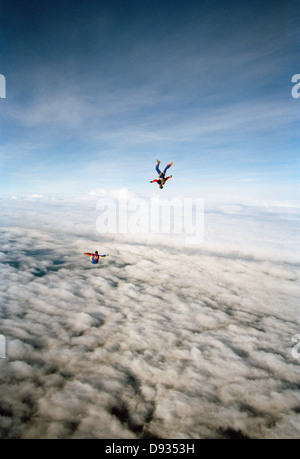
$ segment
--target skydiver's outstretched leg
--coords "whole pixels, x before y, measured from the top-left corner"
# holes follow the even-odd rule
[[[160,161],[158,160],[157,159],[156,170],[159,176],[161,175],[161,172],[159,168]]]
[[[173,164],[172,160],[171,163],[167,165],[163,172],[163,174],[164,176],[168,168],[170,168]]]

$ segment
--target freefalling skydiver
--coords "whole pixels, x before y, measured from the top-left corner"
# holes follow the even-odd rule
[[[163,172],[160,171],[159,167],[160,161],[158,160],[157,159],[156,170],[159,176],[159,178],[151,181],[149,182],[152,183],[157,182],[159,186],[160,189],[163,189],[163,186],[168,179],[172,177],[172,175],[165,177],[165,174],[168,168],[170,168],[173,164],[172,160],[171,163],[166,166]]]
[[[91,263],[94,264],[98,264],[99,258],[104,258],[109,256],[108,254],[106,255],[100,255],[99,256],[98,251],[94,251],[96,252],[94,254],[90,253],[84,253],[85,255],[90,256]]]

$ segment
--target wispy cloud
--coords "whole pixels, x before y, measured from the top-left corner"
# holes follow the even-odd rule
[[[34,172],[55,182],[57,187],[70,180],[69,169],[82,188],[89,188],[89,172],[102,166],[105,173],[116,162],[124,176],[128,176],[127,163],[132,160],[141,165],[141,174],[153,155],[172,153],[177,161],[184,157],[190,164],[196,164],[200,155],[215,177],[223,167],[217,160],[226,155],[229,167],[235,177],[248,169],[247,158],[257,171],[262,157],[269,154],[269,170],[282,167],[282,158],[294,167],[296,150],[295,125],[299,120],[297,107],[290,95],[290,72],[294,71],[295,54],[292,48],[294,24],[288,13],[285,20],[278,5],[271,17],[260,17],[256,8],[239,7],[234,19],[231,12],[210,8],[204,13],[199,5],[190,5],[180,14],[175,8],[171,16],[162,5],[157,17],[155,5],[150,8],[142,7],[122,10],[128,20],[124,22],[120,14],[109,7],[94,12],[84,11],[85,22],[79,22],[77,30],[83,33],[80,40],[75,33],[77,20],[70,12],[60,11],[68,38],[57,48],[57,40],[62,32],[56,30],[53,12],[44,13],[42,20],[47,23],[43,34],[38,25],[39,35],[25,33],[29,44],[26,62],[23,55],[24,32],[30,25],[26,20],[14,39],[19,43],[14,60],[9,67],[9,94],[2,112],[2,144],[6,170],[5,183],[17,184],[15,171],[26,189],[36,182]],[[26,166],[16,163],[14,154],[10,162],[10,148],[26,159]],[[112,174],[111,179],[120,187],[120,176]],[[137,173],[134,180],[141,186],[144,182]],[[42,53],[38,38],[48,53]],[[33,12],[32,19],[34,25],[37,18]],[[194,167],[194,175],[202,171]],[[5,28],[7,37],[11,33]]]

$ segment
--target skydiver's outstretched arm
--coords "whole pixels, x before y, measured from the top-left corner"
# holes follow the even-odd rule
[[[172,177],[172,175],[171,175],[167,177],[165,177],[165,179],[166,181]]]
[[[156,179],[151,181],[149,182],[151,183],[158,182],[158,180]]]
[[[96,254],[90,253],[84,253],[85,255],[89,256],[93,256]],[[98,255],[98,256],[103,258],[109,256],[109,254],[104,254],[106,255]]]

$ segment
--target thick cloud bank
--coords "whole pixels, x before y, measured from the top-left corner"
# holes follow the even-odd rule
[[[294,438],[300,435],[299,361],[292,353],[292,337],[299,333],[297,305],[299,294],[299,268],[291,255],[296,215],[248,215],[244,209],[238,216],[232,208],[207,216],[205,226],[209,243],[190,248],[181,245],[156,243],[154,238],[145,244],[129,239],[102,237],[91,226],[88,216],[93,210],[60,203],[3,202],[0,237],[0,283],[0,332],[6,339],[6,358],[0,359],[0,438],[149,438],[189,439],[204,438]],[[111,255],[95,267],[82,253],[96,249]],[[258,244],[242,250],[242,228],[246,228],[244,234]],[[272,227],[272,237],[261,229]],[[239,242],[233,252],[234,239]],[[288,251],[282,250],[284,240]],[[230,241],[225,248],[225,237]]]

